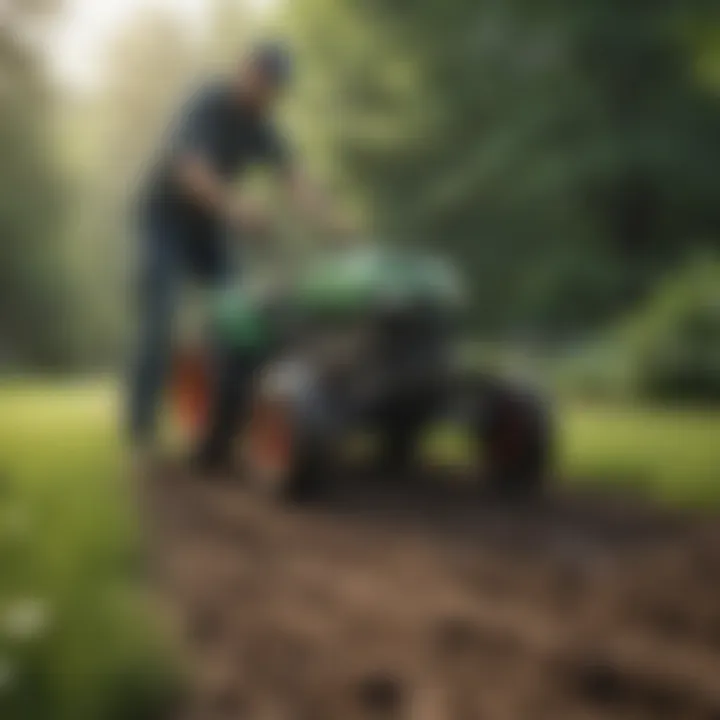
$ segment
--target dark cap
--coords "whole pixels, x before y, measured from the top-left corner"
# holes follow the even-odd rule
[[[291,53],[285,45],[278,41],[265,41],[257,44],[252,48],[249,57],[250,64],[262,73],[271,83],[281,86],[289,84],[292,78],[293,65]]]

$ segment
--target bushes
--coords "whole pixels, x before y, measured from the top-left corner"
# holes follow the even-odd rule
[[[582,347],[559,361],[554,374],[555,387],[561,393],[575,399],[594,401],[623,401],[632,396],[632,375],[626,350],[611,342],[598,342]]]
[[[720,401],[720,262],[703,261],[692,264],[675,279],[661,286],[655,296],[622,329],[621,334],[626,340],[636,394],[642,398],[665,400]]]
[[[691,264],[672,279],[662,284],[651,298],[600,343],[594,345],[565,364],[561,378],[563,386],[582,396],[620,397],[662,401],[720,402],[720,261],[704,259]]]

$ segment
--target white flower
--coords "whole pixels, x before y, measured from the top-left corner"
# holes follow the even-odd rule
[[[40,599],[29,598],[17,601],[8,606],[0,618],[0,629],[7,638],[20,642],[33,640],[43,634],[50,622],[50,609],[47,603]]]
[[[0,697],[3,695],[8,693],[15,681],[16,673],[9,659],[4,657],[0,656]]]

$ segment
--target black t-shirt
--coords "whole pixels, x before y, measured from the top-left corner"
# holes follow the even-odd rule
[[[143,190],[143,205],[152,212],[160,213],[172,220],[179,221],[190,235],[216,234],[221,228],[220,220],[184,192],[177,182],[175,163],[180,156],[189,152],[201,155],[223,180],[232,180],[254,163],[267,163],[282,169],[288,162],[288,154],[282,139],[271,122],[244,103],[228,83],[217,81],[195,93],[180,114],[179,120],[171,129]]]

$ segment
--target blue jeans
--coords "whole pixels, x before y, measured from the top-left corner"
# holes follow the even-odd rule
[[[137,338],[128,391],[130,440],[137,445],[154,441],[158,413],[171,360],[174,322],[182,285],[188,278],[206,287],[219,287],[231,277],[232,269],[227,245],[217,233],[204,238],[193,231],[176,216],[158,209],[144,211],[140,218],[140,262],[137,294],[139,316]]]

